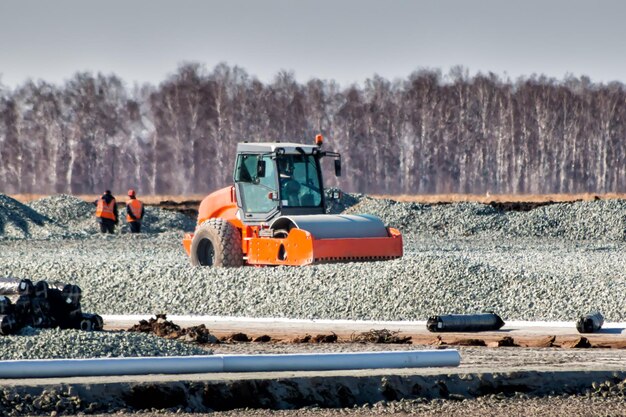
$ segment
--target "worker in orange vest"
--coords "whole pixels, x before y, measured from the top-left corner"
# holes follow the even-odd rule
[[[96,217],[100,225],[100,229],[101,233],[108,233],[113,234],[115,226],[118,224],[118,212],[115,198],[112,195],[110,190],[106,190],[104,194],[96,201]]]
[[[136,192],[131,188],[128,192],[129,199],[126,203],[126,207],[127,215],[126,219],[130,227],[131,233],[139,233],[141,228],[141,222],[144,216],[144,207],[142,202],[136,198]]]

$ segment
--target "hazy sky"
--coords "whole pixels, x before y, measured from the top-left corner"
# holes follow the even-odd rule
[[[293,71],[301,83],[311,78],[334,79],[344,85],[362,81],[376,73],[389,79],[406,76],[418,68],[441,68],[445,73],[454,65],[464,65],[471,73],[491,71],[514,78],[535,73],[561,78],[567,73],[590,76],[594,81],[626,81],[626,1],[532,0],[519,1],[493,0],[372,1],[368,0],[222,0],[218,1],[112,0],[102,1],[80,0],[0,0],[0,83],[13,87],[30,77],[60,84],[78,71],[114,73],[130,83],[135,81],[158,83],[185,61],[202,62],[210,69],[221,62],[242,67],[266,83],[281,69]]]

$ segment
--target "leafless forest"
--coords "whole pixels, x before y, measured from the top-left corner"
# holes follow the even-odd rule
[[[230,183],[236,143],[240,141],[312,141],[317,132],[326,135],[326,146],[343,153],[344,176],[337,181],[327,170],[326,183],[351,191],[392,194],[443,193],[601,193],[626,191],[626,91],[622,83],[593,84],[586,77],[557,80],[534,76],[510,82],[492,74],[470,76],[460,67],[443,76],[438,70],[419,70],[403,80],[369,79],[361,86],[340,87],[333,81],[314,80],[302,85],[290,73],[280,72],[271,84],[264,84],[240,69],[222,64],[209,71],[199,64],[186,64],[159,85],[126,86],[118,77],[78,73],[61,86],[31,81],[13,90],[0,85],[0,193],[98,193],[108,188],[118,192],[134,186],[141,194],[180,194],[205,193]]]

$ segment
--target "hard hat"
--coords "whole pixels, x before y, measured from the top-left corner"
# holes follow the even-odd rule
[[[135,190],[133,189],[129,189],[128,192],[128,196],[133,197],[136,195]]]

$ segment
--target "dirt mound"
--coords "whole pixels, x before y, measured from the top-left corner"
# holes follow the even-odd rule
[[[390,331],[386,329],[379,330],[372,330],[355,335],[352,336],[350,342],[367,343],[373,343],[396,344],[411,344],[412,336],[399,336],[400,332],[396,331]]]
[[[335,343],[339,340],[335,333],[327,334],[319,334],[315,336],[308,335],[308,334],[302,337],[296,337],[289,342],[296,344],[301,343]]]
[[[165,314],[159,314],[154,318],[150,318],[148,321],[142,320],[137,324],[126,330],[130,332],[151,333],[167,339],[178,339],[182,341],[198,343],[202,344],[209,343],[219,343],[219,340],[211,334],[204,324],[199,325],[186,328],[182,328],[167,319]]]

